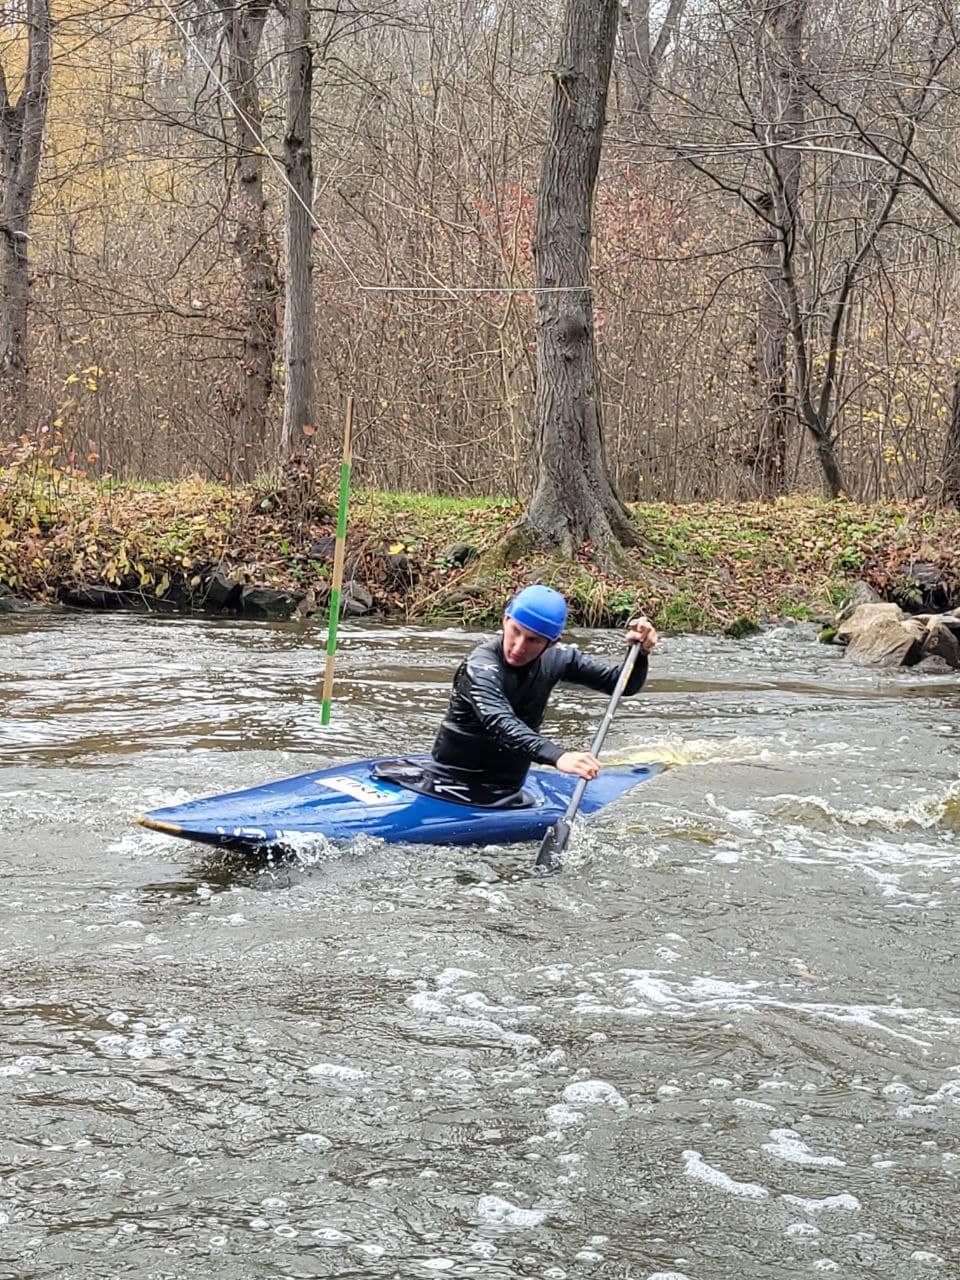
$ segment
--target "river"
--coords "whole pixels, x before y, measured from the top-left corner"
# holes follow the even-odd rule
[[[444,1277],[652,1280],[772,1280],[824,1273],[863,1278],[960,1275],[960,970],[958,954],[960,683],[954,678],[860,671],[803,626],[775,628],[747,641],[676,636],[660,643],[646,690],[619,709],[606,746],[614,758],[666,758],[673,766],[575,833],[562,875],[531,878],[532,847],[458,850],[359,843],[310,850],[279,866],[211,852],[135,826],[137,811],[360,757],[429,747],[455,664],[475,638],[455,629],[344,627],[331,726],[319,724],[324,634],[281,625],[53,614],[0,618],[0,955],[3,977],[0,1065],[0,1276],[7,1280],[144,1280]],[[604,705],[594,694],[559,689],[549,723],[569,746],[586,746]],[[619,657],[615,633],[579,634],[590,651]]]

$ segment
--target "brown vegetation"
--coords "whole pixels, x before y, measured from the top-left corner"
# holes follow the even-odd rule
[[[831,488],[865,499],[957,498],[954,387],[959,359],[957,212],[950,197],[960,174],[955,129],[960,53],[952,5],[936,0],[918,10],[795,0],[788,6],[668,6],[666,32],[651,26],[650,5],[631,0],[627,36],[616,57],[593,218],[591,274],[604,446],[615,489],[626,502],[727,500]],[[179,28],[160,5],[63,0],[56,14],[43,164],[30,218],[31,303],[24,388],[0,435],[54,436],[92,473],[167,479],[196,472],[220,481],[271,470],[281,445],[285,372],[278,338],[285,280],[276,267],[285,224],[282,180],[288,81],[302,52],[275,3],[178,3]],[[366,0],[312,11],[313,286],[317,383],[314,432],[303,441],[335,451],[346,395],[356,397],[356,474],[371,487],[456,494],[500,492],[527,502],[535,482],[535,305],[533,258],[537,186],[551,114],[568,69],[556,64],[564,5],[557,0],[476,5],[472,0]],[[28,87],[27,8],[13,4],[0,13],[0,61],[11,111]]]

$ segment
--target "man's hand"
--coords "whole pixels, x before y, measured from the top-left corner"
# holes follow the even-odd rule
[[[658,642],[658,633],[649,619],[644,616],[640,616],[631,620],[628,624],[628,629],[626,637],[628,643],[636,643],[640,645],[644,653],[649,654]]]
[[[561,772],[589,779],[596,778],[601,768],[600,762],[595,756],[588,752],[565,752],[558,759],[555,767]]]

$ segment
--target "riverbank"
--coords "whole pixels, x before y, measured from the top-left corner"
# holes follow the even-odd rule
[[[347,612],[486,625],[499,617],[506,594],[532,577],[551,582],[570,596],[572,620],[585,625],[616,625],[641,608],[666,632],[742,631],[780,619],[819,620],[830,617],[856,580],[868,580],[883,596],[922,607],[931,589],[957,596],[960,574],[960,515],[915,504],[872,505],[793,498],[767,503],[639,504],[631,510],[647,548],[627,575],[599,571],[586,554],[572,562],[534,555],[504,565],[493,553],[498,540],[516,521],[522,509],[508,498],[459,499],[361,491],[351,496],[347,558]],[[94,481],[29,460],[0,470],[0,591],[20,601],[172,611],[244,612],[249,616],[323,616],[332,569],[335,522],[333,486],[313,482],[225,487],[196,479],[161,486]]]

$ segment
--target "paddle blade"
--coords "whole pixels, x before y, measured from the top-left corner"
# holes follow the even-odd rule
[[[563,854],[568,844],[571,832],[571,824],[565,817],[558,820],[556,824],[548,829],[540,847],[535,864],[534,873],[538,875],[547,875],[559,870]]]

